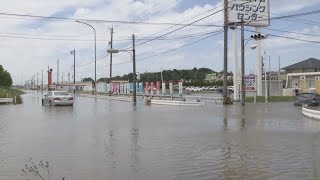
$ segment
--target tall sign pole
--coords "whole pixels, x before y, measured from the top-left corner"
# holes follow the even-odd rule
[[[244,26],[251,26],[256,28],[257,35],[258,34],[262,34],[260,31],[260,27],[268,27],[270,24],[270,19],[269,0],[248,1],[240,0],[231,0],[233,1],[229,1],[229,3],[227,7],[228,15],[227,22],[230,23],[235,23],[245,21]],[[261,39],[258,38],[256,42],[257,43],[256,56],[256,63],[257,85],[257,94],[258,96],[262,96],[262,70],[261,47]],[[226,12],[226,7],[225,10]]]
[[[71,55],[72,54],[74,59],[73,70],[74,71],[73,74],[73,92],[75,98],[76,83],[75,80],[76,75],[75,74],[75,65],[76,57],[76,53],[75,49],[71,51]],[[70,78],[70,75],[69,76]]]
[[[244,35],[244,22],[241,22],[241,78],[242,76],[241,83],[241,105],[244,106],[245,106],[245,58],[244,54],[245,52]]]

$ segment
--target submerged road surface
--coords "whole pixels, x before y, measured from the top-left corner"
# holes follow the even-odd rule
[[[301,109],[295,107],[290,103],[249,104],[243,109],[240,105],[224,106],[212,103],[204,107],[185,107],[153,105],[149,106],[139,104],[134,108],[130,102],[124,102],[100,99],[77,97],[73,107],[41,107],[41,94],[29,93],[24,96],[24,104],[18,105],[0,106],[0,180],[26,179],[29,177],[21,176],[21,170],[30,157],[37,163],[41,160],[50,162],[50,169],[51,179],[60,179],[64,176],[66,180],[93,179],[129,179],[156,180],[175,179],[179,180],[192,179],[291,179],[320,179],[320,122],[308,119],[301,115]]]

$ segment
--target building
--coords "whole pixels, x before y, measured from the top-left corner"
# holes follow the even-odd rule
[[[283,68],[282,70],[285,70],[287,76],[286,83],[286,88],[292,88],[296,85],[303,91],[307,91],[311,89],[320,89],[319,87],[320,83],[319,81],[320,77],[320,59],[310,58],[309,59],[299,62]]]

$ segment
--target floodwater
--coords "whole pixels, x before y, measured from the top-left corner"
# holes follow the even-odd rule
[[[0,106],[0,180],[33,179],[33,176],[21,176],[21,171],[30,157],[37,163],[41,160],[49,162],[51,179],[60,179],[64,176],[66,180],[107,179],[159,180],[170,179],[182,180],[189,179],[268,179],[320,179],[320,122],[303,117],[300,108],[293,107],[292,103],[248,104],[244,109],[240,105],[224,106],[217,104],[208,104],[204,107],[186,107],[137,104],[134,108],[132,103],[93,98],[77,97],[74,107],[41,107],[41,94],[29,93],[24,96],[24,104],[18,105]]]

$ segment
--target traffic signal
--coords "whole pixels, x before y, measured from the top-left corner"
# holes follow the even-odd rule
[[[251,35],[251,38],[256,40],[260,40],[265,39],[268,37],[266,36],[268,35],[262,34],[258,33],[260,34]]]

